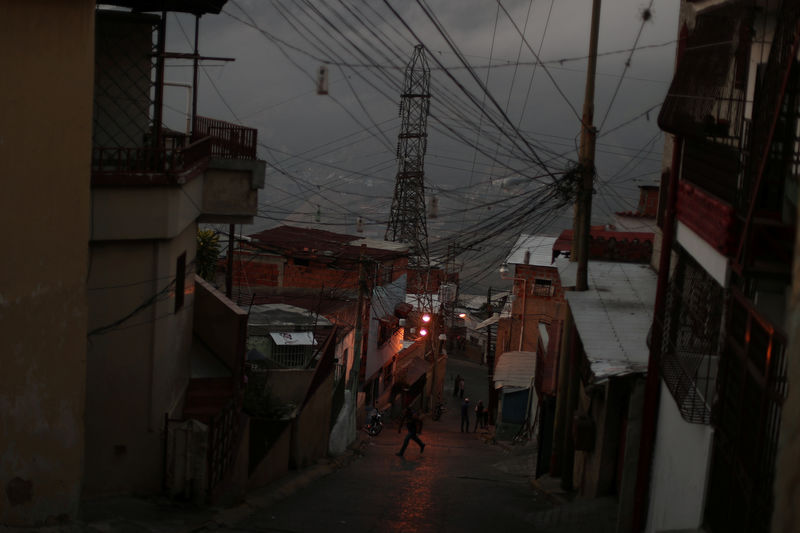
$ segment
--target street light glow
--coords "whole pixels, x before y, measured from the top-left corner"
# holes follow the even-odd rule
[[[419,334],[424,337],[425,336],[428,334],[428,330],[425,328],[421,328]]]
[[[431,318],[431,315],[427,313],[425,313],[424,315],[423,313],[422,319],[423,323],[427,323],[430,322]]]

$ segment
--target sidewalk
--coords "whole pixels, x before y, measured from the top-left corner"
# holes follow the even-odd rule
[[[257,510],[269,507],[276,502],[288,497],[317,480],[346,466],[363,454],[367,437],[365,433],[359,431],[356,440],[340,457],[319,459],[315,464],[301,470],[291,471],[285,476],[267,486],[249,493],[243,503],[227,508],[193,505],[174,501],[162,496],[147,497],[121,496],[109,497],[83,503],[80,517],[75,522],[20,528],[0,525],[0,533],[28,533],[33,532],[56,533],[188,533],[230,526]]]

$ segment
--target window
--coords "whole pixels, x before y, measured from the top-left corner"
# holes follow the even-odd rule
[[[186,254],[184,251],[178,258],[176,262],[175,293],[175,312],[179,311],[183,306],[184,302],[185,284]]]
[[[536,278],[534,282],[532,289],[532,294],[536,296],[544,296],[548,297],[552,295],[552,280],[546,279],[540,279]]]
[[[681,250],[670,284],[667,296],[667,311],[663,329],[661,369],[663,378],[685,420],[692,423],[709,424],[719,358],[724,290],[689,254]]]

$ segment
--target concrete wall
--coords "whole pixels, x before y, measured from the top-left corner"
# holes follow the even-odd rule
[[[315,371],[313,369],[309,370],[283,369],[274,369],[268,371],[267,386],[269,387],[271,396],[278,399],[283,402],[293,402],[299,406],[304,399]]]
[[[800,356],[800,282],[800,233],[798,231],[794,248],[793,281],[788,299],[786,329],[788,337],[787,356],[787,377],[789,384],[789,394],[782,411],[780,444],[776,466],[775,503],[772,531],[776,533],[790,533],[796,530],[800,519],[800,509],[797,504],[800,499],[800,464],[797,460],[800,455]],[[797,220],[800,227],[800,213]]]
[[[327,455],[329,438],[331,413],[331,399],[333,392],[333,375],[331,372],[301,410],[293,425],[291,455],[289,464],[291,468],[302,468],[308,466],[318,459]]]
[[[266,485],[282,477],[288,473],[292,438],[292,424],[287,424],[285,428],[279,435],[275,442],[271,446],[266,456],[260,461],[258,465],[251,465],[252,470],[247,485],[247,490],[252,490]],[[251,419],[251,431],[254,424],[259,423]]]
[[[159,490],[161,484],[163,423],[164,414],[176,415],[190,378],[190,350],[192,335],[194,288],[191,262],[196,250],[196,224],[191,224],[173,240],[93,242],[91,246],[91,263],[89,279],[89,322],[90,340],[87,363],[86,462],[84,491],[87,496],[115,492],[150,492]],[[186,253],[186,269],[183,307],[175,310],[177,258]]]
[[[58,0],[12,0],[3,2],[0,20],[0,94],[4,106],[0,114],[0,219],[8,230],[5,236],[6,252],[0,260],[0,352],[3,356],[0,383],[0,524],[30,525],[72,518],[77,514],[82,472],[87,303],[86,284],[91,136],[92,83],[94,64],[94,1],[84,0],[65,2]]]
[[[574,484],[582,496],[597,497],[617,493],[618,470],[617,470],[623,424],[623,419],[627,417],[630,388],[625,378],[612,378],[604,384],[590,389],[580,386],[578,414],[587,414],[595,423],[595,431],[594,448],[589,451],[576,451],[574,470]]]
[[[218,358],[227,365],[235,378],[240,379],[245,355],[245,345],[247,333],[247,319],[248,313],[236,305],[223,294],[200,277],[195,277],[195,302],[193,330],[195,335],[213,351]]]
[[[710,426],[688,423],[682,417],[669,391],[662,381],[661,387],[655,448],[653,460],[650,499],[646,532],[699,528],[702,522],[709,462],[713,437],[713,430]]]
[[[182,186],[144,186],[140,187],[128,186],[96,187],[92,188],[92,199],[91,234],[93,240],[170,239],[181,234],[189,224],[194,224],[200,213],[199,207],[203,193],[203,178],[199,177]]]
[[[264,161],[246,160],[212,160],[204,176],[204,186],[202,202],[202,209],[203,213],[202,222],[215,222],[219,216],[222,222],[229,222],[229,216],[254,216],[258,211],[257,194],[259,188],[263,188],[266,164]]]

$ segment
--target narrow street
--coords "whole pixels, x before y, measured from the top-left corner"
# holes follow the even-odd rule
[[[268,507],[257,507],[237,521],[213,526],[216,531],[293,532],[334,532],[407,531],[430,532],[500,531],[568,531],[572,528],[555,527],[561,521],[578,524],[572,519],[567,519],[546,495],[533,489],[530,482],[535,466],[535,449],[533,445],[510,447],[489,443],[487,431],[464,433],[460,431],[460,400],[452,397],[452,378],[458,373],[466,379],[466,394],[473,404],[488,397],[485,367],[465,361],[449,359],[446,386],[447,410],[440,421],[426,419],[421,437],[426,444],[423,454],[412,440],[403,458],[394,455],[401,446],[405,431],[397,432],[397,421],[389,421],[381,434],[364,441],[363,456],[342,468]],[[596,528],[573,529],[585,531],[613,531],[596,522]],[[471,428],[474,427],[474,412],[470,412]]]

